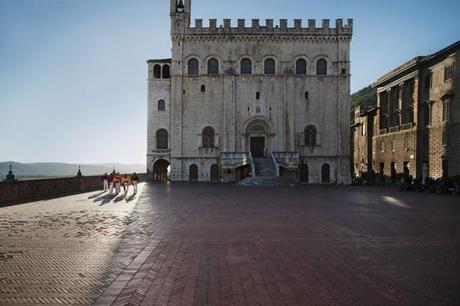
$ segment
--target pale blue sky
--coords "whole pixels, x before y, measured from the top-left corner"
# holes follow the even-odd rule
[[[170,57],[169,22],[169,0],[0,0],[0,161],[11,160],[24,162],[51,161],[84,163],[109,162],[144,163],[146,146],[146,59]],[[389,0],[385,1],[343,0],[318,1],[304,0],[193,0],[192,5],[193,18],[260,18],[288,18],[317,19],[354,18],[354,36],[352,44],[352,92],[373,82],[381,75],[413,57],[434,52],[460,39],[460,2],[456,0],[420,1],[413,0],[403,1]]]

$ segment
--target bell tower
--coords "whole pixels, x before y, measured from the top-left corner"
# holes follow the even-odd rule
[[[171,34],[179,34],[184,33],[186,29],[190,26],[191,18],[190,14],[191,12],[191,0],[170,0],[170,6],[171,28]]]

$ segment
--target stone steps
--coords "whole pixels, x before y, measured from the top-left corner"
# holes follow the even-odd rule
[[[271,159],[269,158],[254,158],[255,172],[257,177],[258,176],[273,176],[275,175],[274,171],[274,167]]]

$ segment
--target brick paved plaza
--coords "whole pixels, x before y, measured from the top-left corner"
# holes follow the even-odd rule
[[[452,305],[460,303],[460,202],[458,197],[413,193],[400,193],[394,189],[320,186],[304,186],[269,188],[248,188],[229,185],[190,185],[186,184],[160,185],[151,183],[143,186],[143,194],[133,198],[108,198],[99,192],[40,202],[0,208],[0,304],[32,304],[169,305]]]

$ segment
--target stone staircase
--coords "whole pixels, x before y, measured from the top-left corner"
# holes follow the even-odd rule
[[[275,175],[275,171],[273,163],[271,158],[254,158],[255,171],[256,177],[248,177],[237,184],[241,186],[260,186],[265,187],[284,186],[291,185],[293,182],[286,178],[280,177]]]
[[[274,169],[274,167],[271,159],[269,158],[254,158],[253,161],[254,159],[255,170],[256,176],[261,176],[266,177],[275,176]]]

